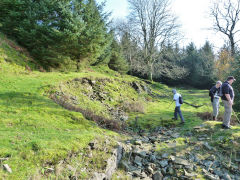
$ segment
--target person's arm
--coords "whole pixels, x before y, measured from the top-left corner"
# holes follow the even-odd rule
[[[230,94],[225,94],[226,97],[228,101],[231,106],[233,105],[233,101],[230,96]]]
[[[175,96],[173,97],[173,101],[176,101]]]

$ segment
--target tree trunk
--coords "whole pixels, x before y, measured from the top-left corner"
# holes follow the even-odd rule
[[[80,60],[77,60],[77,72],[81,71],[80,70]]]
[[[153,64],[150,62],[148,62],[148,79],[151,81],[153,81]]]
[[[231,49],[231,55],[234,56],[235,54],[235,44],[234,39],[232,35],[229,36],[229,37]]]

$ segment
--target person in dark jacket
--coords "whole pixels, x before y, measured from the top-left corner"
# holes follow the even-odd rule
[[[232,107],[234,102],[234,98],[235,96],[234,91],[232,87],[232,83],[237,80],[232,76],[231,76],[229,77],[228,77],[226,82],[223,83],[221,87],[222,91],[222,100],[224,104],[225,111],[224,113],[224,117],[223,121],[222,128],[226,129],[230,129],[231,128],[230,124],[232,111]]]
[[[222,84],[222,82],[221,81],[217,81],[216,85],[215,85],[211,88],[209,92],[209,97],[210,95],[213,109],[213,120],[216,120],[219,112],[219,108],[220,94],[220,88]]]

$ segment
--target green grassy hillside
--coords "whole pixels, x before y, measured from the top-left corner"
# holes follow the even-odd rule
[[[45,93],[49,87],[54,86],[65,80],[85,76],[89,73],[72,73],[68,74],[54,73],[41,73],[36,71],[30,72],[24,67],[32,64],[28,62],[28,58],[24,53],[16,51],[7,44],[5,39],[0,46],[0,80],[1,84],[0,89],[0,107],[1,111],[0,116],[0,158],[8,158],[3,163],[9,165],[12,169],[13,173],[9,174],[0,169],[0,177],[8,179],[27,179],[36,175],[44,175],[44,169],[57,165],[62,160],[66,159],[69,155],[83,151],[83,148],[87,146],[89,142],[96,138],[105,139],[105,135],[109,136],[116,135],[112,132],[101,129],[94,123],[85,119],[82,114],[66,110],[52,101]],[[1,34],[1,39],[4,37]],[[5,61],[9,59],[12,61]]]
[[[197,114],[198,113],[212,112],[208,96],[207,91],[179,88],[184,100],[195,105],[203,105],[201,108],[197,108],[184,104],[182,110],[186,120],[186,125],[179,125],[180,121],[175,121],[171,120],[174,108],[174,104],[170,106],[172,99],[171,88],[158,83],[145,82],[137,78],[125,75],[121,75],[104,67],[97,67],[83,71],[80,73],[68,73],[52,72],[50,73],[35,71],[38,67],[25,51],[9,40],[1,34],[0,35],[0,124],[0,158],[3,158],[1,164],[8,164],[11,168],[13,172],[9,173],[0,168],[0,177],[4,179],[49,179],[54,178],[65,179],[73,175],[83,179],[89,177],[92,171],[86,171],[86,166],[94,171],[94,168],[101,169],[104,164],[104,159],[111,154],[95,151],[92,158],[86,158],[89,142],[96,139],[100,145],[107,139],[112,139],[109,148],[113,148],[120,137],[119,132],[115,132],[100,128],[95,122],[87,120],[81,113],[67,110],[48,97],[55,94],[58,98],[67,97],[66,101],[82,109],[90,111],[97,115],[111,120],[119,115],[110,114],[120,107],[121,113],[130,116],[126,122],[126,127],[125,131],[137,132],[138,131],[152,131],[161,126],[180,126],[182,133],[203,122]],[[230,138],[239,140],[239,126],[235,126],[232,130],[226,131],[225,135]],[[208,124],[217,130],[212,136],[217,138],[220,135],[218,131],[220,122],[212,122]],[[76,167],[76,172],[65,171],[67,165],[71,165]],[[143,92],[138,92],[134,87],[134,83],[140,85]],[[73,104],[72,97],[77,100],[76,104]],[[88,83],[84,83],[83,78],[88,79]],[[90,88],[89,79],[94,84]],[[126,137],[121,134],[121,138]]]

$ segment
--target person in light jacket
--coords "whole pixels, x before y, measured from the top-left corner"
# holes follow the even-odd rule
[[[217,81],[216,85],[215,85],[210,89],[209,94],[209,95],[211,98],[212,105],[213,109],[213,120],[216,120],[219,112],[219,108],[220,96],[220,88],[222,84],[222,82],[221,81]]]
[[[179,115],[181,119],[181,123],[185,123],[185,121],[181,111],[181,105],[179,101],[179,99],[181,96],[181,94],[177,93],[176,89],[174,89],[172,90],[173,96],[173,101],[175,101],[176,105],[174,113],[174,118],[172,119],[176,120],[178,119],[178,115]]]

